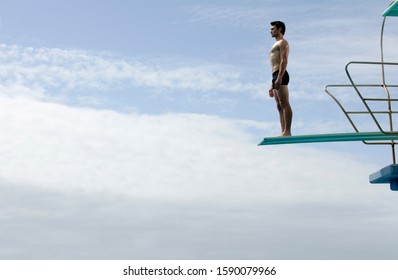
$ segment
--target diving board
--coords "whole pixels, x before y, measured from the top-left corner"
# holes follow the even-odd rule
[[[259,145],[271,145],[294,144],[308,143],[331,142],[335,142],[358,141],[369,141],[392,140],[398,140],[398,133],[369,132],[348,133],[326,134],[302,135],[295,136],[275,137],[271,137],[265,138]]]

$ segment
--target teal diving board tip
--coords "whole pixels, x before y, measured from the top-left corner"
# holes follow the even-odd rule
[[[258,145],[272,145],[291,144],[310,143],[333,142],[356,141],[369,141],[392,140],[398,140],[398,133],[369,132],[348,133],[326,134],[304,135],[295,136],[277,137],[272,137],[266,138]]]
[[[384,11],[382,15],[383,17],[392,16],[398,16],[398,2],[397,0],[392,3],[391,4],[387,9],[387,10]]]

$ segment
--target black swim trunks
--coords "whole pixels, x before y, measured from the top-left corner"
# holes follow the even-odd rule
[[[289,75],[287,71],[286,70],[282,78],[282,82],[281,85],[286,85],[286,87],[289,83],[290,79]],[[279,71],[278,69],[277,71],[276,71],[271,75],[273,76],[272,83],[273,88],[275,89],[275,85],[274,84],[278,77]]]

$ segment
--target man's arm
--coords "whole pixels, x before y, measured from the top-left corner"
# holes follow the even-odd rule
[[[287,41],[283,40],[280,45],[280,63],[278,76],[276,81],[275,82],[275,86],[278,90],[282,82],[282,78],[285,73],[287,66],[288,62],[289,48]]]

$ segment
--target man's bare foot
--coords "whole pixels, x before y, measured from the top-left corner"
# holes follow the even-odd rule
[[[283,132],[280,136],[282,137],[291,136],[293,135],[289,132]]]

